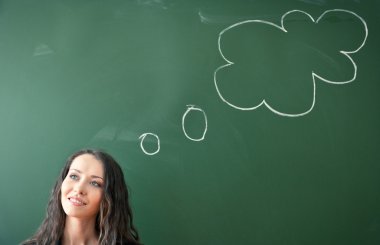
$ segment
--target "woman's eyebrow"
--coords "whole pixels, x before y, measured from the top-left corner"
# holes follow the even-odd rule
[[[79,173],[82,173],[80,170],[72,168],[68,169],[70,170],[74,170]]]
[[[98,178],[104,180],[102,177],[94,175],[89,176],[93,178]],[[72,168],[68,170],[73,170],[79,173],[83,173],[79,170],[74,168]]]
[[[91,175],[92,178],[98,178],[103,180],[103,178],[95,175]]]

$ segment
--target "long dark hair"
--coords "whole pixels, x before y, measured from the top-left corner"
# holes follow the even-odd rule
[[[123,244],[140,245],[138,233],[133,223],[133,217],[129,201],[129,193],[124,178],[123,172],[118,163],[108,154],[103,151],[90,149],[85,149],[77,152],[69,157],[58,178],[51,192],[51,196],[48,203],[46,216],[41,225],[33,237],[22,244],[36,244],[47,245],[54,244],[62,238],[65,225],[66,215],[61,204],[61,189],[62,183],[66,177],[72,163],[75,158],[84,154],[90,154],[100,161],[103,165],[105,176],[105,181],[104,185],[103,198],[100,205],[100,210],[96,218],[96,226],[95,228],[99,235],[98,241],[100,245],[108,245]]]

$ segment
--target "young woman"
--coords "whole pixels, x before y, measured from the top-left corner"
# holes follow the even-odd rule
[[[129,202],[129,196],[122,170],[116,161],[108,154],[104,152],[96,150],[86,149],[73,154],[68,160],[55,184],[48,204],[46,217],[35,235],[30,239],[22,244],[45,245],[71,245],[75,244],[102,245],[139,245],[139,235],[133,224],[133,219],[131,209]]]

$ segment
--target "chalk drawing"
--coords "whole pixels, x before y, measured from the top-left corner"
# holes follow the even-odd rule
[[[41,44],[37,46],[34,51],[33,56],[40,56],[53,54],[55,52],[46,44]]]
[[[154,7],[158,7],[162,9],[167,10],[168,8],[168,6],[166,6],[166,1],[160,0],[137,0],[138,4]]]
[[[160,142],[159,138],[156,134],[150,133],[145,133],[143,134],[139,137],[140,141],[140,146],[143,152],[148,155],[153,155],[157,154],[160,150]],[[156,138],[157,142],[157,150],[153,152],[149,152],[144,148],[143,143],[145,139],[148,136],[152,136]]]
[[[197,107],[194,105],[187,105],[188,107],[186,111],[183,115],[182,120],[182,128],[184,133],[187,138],[193,141],[200,141],[204,140],[207,131],[208,125],[207,118],[206,114],[202,109]],[[201,137],[199,138],[194,138],[190,137],[187,133],[184,124],[185,124],[186,116],[192,111],[199,111],[203,113],[205,123],[205,127]]]
[[[260,20],[248,20],[236,23],[226,28],[219,33],[218,42],[218,48],[220,55],[228,63],[217,68],[214,72],[214,84],[216,88],[218,94],[222,101],[234,108],[240,110],[254,110],[258,108],[263,105],[276,114],[287,117],[298,117],[303,116],[311,112],[314,107],[316,98],[316,83],[315,79],[317,78],[325,82],[333,84],[344,84],[352,82],[356,79],[357,71],[357,66],[353,59],[349,55],[359,51],[364,45],[366,41],[368,34],[368,30],[367,25],[364,19],[355,13],[351,11],[342,9],[332,9],[324,12],[315,20],[311,15],[303,11],[299,10],[292,10],[285,13],[282,17],[280,26],[268,21]],[[219,89],[218,84],[216,77],[217,72],[229,66],[234,65],[234,63],[226,58],[223,53],[221,47],[221,40],[224,33],[240,25],[251,23],[260,23],[273,26],[284,32],[288,32],[287,31],[284,26],[284,20],[287,15],[298,12],[296,13],[302,13],[309,17],[314,23],[318,23],[327,13],[331,13],[335,12],[337,13],[342,12],[350,14],[356,17],[360,20],[363,25],[365,31],[365,35],[363,40],[360,46],[356,50],[350,51],[346,51],[340,50],[339,52],[348,58],[352,64],[354,68],[354,73],[352,78],[348,80],[344,81],[332,81],[324,78],[320,76],[312,71],[313,93],[313,98],[312,103],[309,109],[304,112],[296,114],[292,114],[278,111],[272,107],[263,99],[261,103],[255,106],[251,107],[241,107],[234,104],[223,97]]]

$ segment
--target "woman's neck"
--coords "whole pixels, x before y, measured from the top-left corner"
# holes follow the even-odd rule
[[[67,216],[66,219],[64,231],[62,241],[62,245],[94,245],[98,244],[98,236],[95,229],[95,219],[88,220],[72,217]]]

